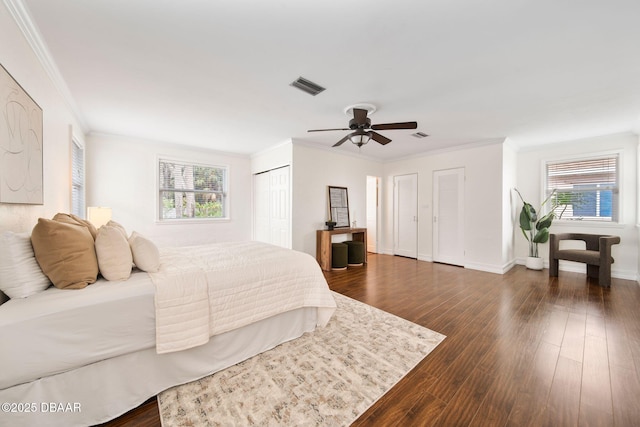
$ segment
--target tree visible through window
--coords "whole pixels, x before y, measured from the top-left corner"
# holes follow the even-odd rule
[[[227,171],[226,167],[200,165],[160,159],[159,164],[159,196],[160,201],[159,216],[160,220],[171,219],[189,219],[222,218],[227,218],[226,200],[227,196],[226,189]]]
[[[564,209],[563,219],[618,222],[619,192],[619,154],[581,160],[577,160],[558,162],[546,162],[546,189],[547,195],[555,191],[558,204],[557,211]]]

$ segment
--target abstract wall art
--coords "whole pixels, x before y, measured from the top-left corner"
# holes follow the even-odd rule
[[[0,203],[33,204],[43,204],[43,111],[39,106],[13,78],[4,67],[0,64]]]

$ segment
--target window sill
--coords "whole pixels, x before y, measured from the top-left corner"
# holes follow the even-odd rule
[[[555,225],[580,228],[604,228],[621,229],[625,228],[625,224],[617,222],[606,222],[583,220],[567,220],[557,219],[553,221],[552,228],[554,224]]]
[[[208,224],[224,222],[230,222],[232,218],[203,218],[199,219],[170,219],[160,220],[156,219],[154,224],[161,225],[176,225],[199,224]]]

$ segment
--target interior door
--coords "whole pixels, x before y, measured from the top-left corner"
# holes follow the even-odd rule
[[[418,197],[417,174],[409,174],[394,177],[394,254],[412,258],[417,258],[417,242],[418,220],[417,216],[418,212]]]
[[[264,172],[254,175],[254,235],[253,239],[261,242],[270,243],[270,201],[269,203],[270,194],[269,190],[270,182],[269,172]]]
[[[254,240],[269,243],[291,249],[291,230],[290,169],[289,165],[254,175]]]
[[[287,248],[291,248],[291,220],[290,213],[291,209],[290,198],[289,166],[270,171],[270,210],[270,226],[271,230],[270,243]]]
[[[460,266],[464,266],[464,182],[465,171],[463,167],[449,170],[435,171],[433,183],[434,211],[433,243],[434,261]]]
[[[373,253],[377,253],[378,227],[379,194],[379,178],[374,176],[367,176],[366,217],[367,239],[367,251]]]

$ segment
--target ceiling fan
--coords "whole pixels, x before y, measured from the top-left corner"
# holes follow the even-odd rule
[[[375,107],[368,108],[360,108],[358,105],[353,107],[347,107],[346,112],[353,110],[353,119],[349,120],[349,128],[321,129],[308,130],[308,132],[335,131],[354,131],[337,142],[333,147],[339,146],[348,140],[360,147],[365,144],[371,139],[383,145],[388,144],[392,140],[374,131],[378,130],[417,129],[417,121],[381,124],[371,124],[371,120],[366,115],[371,111],[375,111]]]

